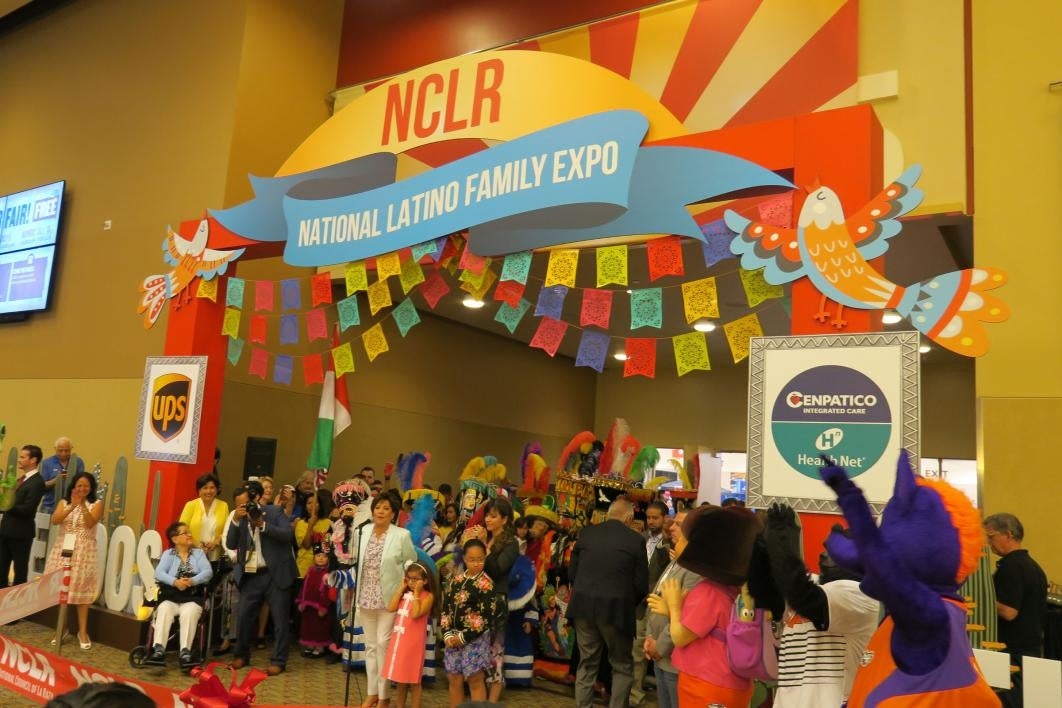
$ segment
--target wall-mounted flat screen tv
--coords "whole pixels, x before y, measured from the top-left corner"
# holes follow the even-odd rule
[[[49,306],[60,226],[65,180],[0,197],[0,320],[21,319],[27,314],[46,310]]]

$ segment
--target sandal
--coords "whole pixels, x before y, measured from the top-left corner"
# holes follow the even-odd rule
[[[378,696],[367,696],[365,702],[363,702],[359,708],[373,708],[377,706],[378,700]]]

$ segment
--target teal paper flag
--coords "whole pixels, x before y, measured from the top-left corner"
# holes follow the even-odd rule
[[[337,306],[341,331],[345,332],[349,327],[361,324],[357,301],[355,293],[337,303]]]
[[[498,322],[502,323],[508,330],[512,334],[530,307],[530,302],[522,298],[515,308],[504,302],[501,304],[494,318]]]
[[[392,316],[400,332],[401,336],[405,337],[409,330],[421,322],[419,315],[411,299],[407,298],[392,311]]]
[[[243,304],[245,283],[244,279],[235,277],[229,277],[226,289],[226,306],[231,307],[242,308]]]
[[[500,277],[500,281],[515,281],[525,285],[526,283],[532,261],[532,251],[524,251],[522,252],[510,254],[505,257]]]
[[[236,337],[230,337],[228,343],[228,349],[227,356],[228,360],[231,365],[236,365],[241,357],[244,346],[244,340]]]
[[[424,256],[428,256],[434,254],[437,249],[437,244],[434,239],[412,246],[412,258],[415,262],[419,262]]]
[[[658,328],[662,327],[662,288],[649,288],[632,291],[630,298],[631,316],[631,330],[648,326]]]

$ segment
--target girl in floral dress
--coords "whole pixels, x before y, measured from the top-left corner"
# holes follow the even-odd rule
[[[454,708],[464,701],[464,682],[467,681],[472,701],[486,701],[484,672],[491,664],[491,632],[496,612],[496,597],[491,579],[484,571],[486,548],[481,540],[472,539],[465,542],[463,549],[465,570],[451,577],[444,595],[440,622],[445,646],[444,661],[449,683],[449,705]]]

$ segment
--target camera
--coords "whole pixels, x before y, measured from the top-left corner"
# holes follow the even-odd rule
[[[242,506],[251,520],[256,522],[262,517],[262,508],[258,501],[260,497],[264,492],[264,489],[260,483],[256,481],[249,481],[246,487],[246,492],[248,496],[248,501]]]

